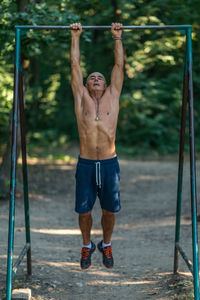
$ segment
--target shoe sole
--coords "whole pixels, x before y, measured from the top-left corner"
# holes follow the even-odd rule
[[[82,270],[88,270],[89,269],[91,265],[87,268],[83,268],[81,267]]]

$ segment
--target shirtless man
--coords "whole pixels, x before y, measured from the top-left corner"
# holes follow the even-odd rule
[[[122,88],[124,75],[123,72],[124,56],[122,42],[122,24],[118,23],[112,23],[111,31],[114,41],[114,47],[115,63],[112,72],[110,85],[107,87],[105,78],[101,73],[95,72],[89,75],[85,87],[83,84],[83,78],[80,66],[80,55],[79,42],[82,28],[80,23],[75,23],[70,25],[72,38],[71,45],[71,83],[74,99],[80,142],[80,154],[77,165],[76,172],[76,205],[75,210],[79,215],[79,224],[82,235],[83,241],[80,264],[82,269],[87,269],[91,264],[91,256],[96,248],[95,244],[91,241],[90,236],[92,225],[92,219],[91,212],[98,194],[102,211],[102,217],[101,221],[103,232],[103,240],[99,242],[97,246],[103,257],[103,264],[108,268],[112,268],[114,263],[112,254],[111,241],[111,236],[114,228],[115,216],[114,214],[120,210],[120,193],[119,189],[120,171],[115,148],[115,139],[119,108],[119,99]],[[103,58],[97,58],[102,60],[103,64]]]

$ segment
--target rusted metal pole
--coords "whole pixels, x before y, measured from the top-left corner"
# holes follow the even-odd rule
[[[21,138],[22,159],[23,169],[23,178],[24,198],[24,207],[25,217],[26,237],[26,243],[30,245],[27,251],[27,271],[28,275],[31,275],[32,271],[31,264],[31,247],[30,226],[30,215],[29,210],[28,179],[27,165],[26,150],[26,142],[25,125],[24,104],[24,100],[23,81],[22,70],[20,70],[19,77],[19,98],[20,118]]]
[[[192,39],[191,28],[188,28],[187,32],[188,48],[188,56],[189,78],[189,129],[190,151],[190,171],[191,193],[191,202],[192,224],[192,236],[193,258],[193,270],[194,290],[195,300],[199,300],[199,267],[198,244],[198,238],[197,215],[197,204],[196,181],[196,168],[195,149],[195,145],[194,122],[194,113],[193,86],[192,63]]]
[[[16,182],[16,169],[17,163],[16,159],[17,155],[17,138],[18,116],[18,94],[19,78],[19,74],[20,42],[20,29],[16,29],[16,37],[15,60],[15,74],[14,93],[13,108],[12,131],[12,138],[11,161],[11,168],[10,191],[10,198],[9,215],[9,219],[8,242],[8,247],[7,268],[7,272],[6,295],[6,300],[10,300],[12,292],[12,276],[13,260],[14,238],[14,234],[15,212],[15,204]]]
[[[181,214],[182,192],[183,173],[184,157],[185,134],[186,123],[187,109],[188,90],[189,82],[188,64],[187,53],[188,53],[187,46],[187,35],[186,37],[185,58],[184,70],[183,87],[182,105],[181,122],[180,136],[179,153],[179,161],[178,174],[177,195],[176,216],[175,240],[174,259],[174,273],[177,273],[178,269],[178,250],[177,243],[179,243],[180,239],[180,232]]]

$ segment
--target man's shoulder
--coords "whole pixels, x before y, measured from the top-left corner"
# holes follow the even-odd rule
[[[118,100],[119,100],[121,93],[120,93],[110,85],[107,87],[107,91],[106,92],[109,97],[109,98],[113,100],[113,99]]]

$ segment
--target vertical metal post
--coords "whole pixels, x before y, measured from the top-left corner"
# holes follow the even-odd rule
[[[15,61],[15,77],[14,92],[13,109],[12,132],[12,138],[11,161],[11,169],[10,192],[10,199],[9,216],[9,220],[8,243],[8,248],[7,269],[7,273],[6,296],[6,300],[10,300],[12,292],[12,277],[13,259],[14,237],[14,232],[15,210],[15,203],[16,181],[16,168],[17,160],[16,162],[17,152],[17,137],[18,115],[18,95],[19,73],[20,51],[20,29],[16,29],[16,38]]]
[[[180,232],[181,214],[182,192],[183,171],[184,159],[184,155],[185,135],[186,119],[187,113],[187,109],[188,87],[189,76],[188,72],[188,68],[187,51],[188,53],[187,46],[187,36],[186,34],[186,38],[185,59],[184,70],[183,87],[182,104],[181,125],[180,135],[179,154],[179,160],[178,177],[177,196],[176,217],[175,241],[174,258],[174,273],[177,273],[178,269],[178,252],[177,243],[179,243],[180,239]]]
[[[24,98],[23,83],[23,79],[22,70],[20,70],[19,75],[19,98],[20,118],[21,138],[22,157],[23,169],[23,178],[24,198],[24,207],[25,217],[26,237],[26,243],[30,244],[30,246],[27,252],[27,271],[28,275],[31,275],[32,271],[31,264],[31,247],[30,226],[29,206],[28,189],[28,174],[27,169],[26,148],[26,140],[25,127],[24,106]]]
[[[192,64],[192,39],[191,28],[187,28],[188,51],[188,56],[189,78],[189,133],[190,139],[189,137],[190,143],[190,170],[191,192],[191,202],[192,224],[192,235],[193,257],[193,272],[194,286],[194,290],[195,300],[199,300],[199,271],[198,248],[198,234],[197,225],[197,205],[196,182],[196,170],[195,151],[195,147],[194,124],[194,118],[193,95],[193,87]]]

